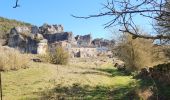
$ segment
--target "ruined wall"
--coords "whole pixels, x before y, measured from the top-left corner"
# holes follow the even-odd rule
[[[11,47],[15,48],[19,50],[23,53],[36,53],[37,47],[37,41],[32,39],[29,35],[31,34],[27,33],[30,31],[26,30],[21,30],[25,28],[21,28],[17,27],[18,28],[14,28],[12,29],[8,38],[8,44],[6,44],[10,47]],[[27,29],[26,27],[25,29]]]
[[[56,48],[61,47],[67,51],[69,52],[71,48],[72,48],[70,43],[66,41],[61,41],[57,42],[49,44],[49,48],[50,52],[55,52]]]
[[[74,38],[77,40],[77,45],[80,47],[86,47],[91,46],[92,38],[90,34],[86,35],[82,36],[78,35]]]
[[[46,34],[45,33],[44,38],[48,40],[49,43],[53,43],[57,41],[63,41],[68,40],[66,41],[71,42],[73,37],[73,34],[70,32],[65,32],[61,33],[51,34]]]
[[[31,53],[36,54],[36,53],[40,54],[44,54],[47,50],[48,46],[48,44],[53,43],[60,41],[64,41],[67,40],[67,42],[72,42],[72,41],[74,38],[71,32],[63,32],[64,29],[63,29],[62,25],[52,25],[44,24],[44,25],[40,27],[34,26],[30,27],[32,28],[26,27],[16,27],[12,29],[11,30],[11,31],[8,38],[8,46],[11,47],[19,49],[22,53]]]
[[[84,47],[80,48],[76,47],[78,48],[71,48],[70,52],[71,52],[72,55],[70,56],[75,57],[85,58],[92,57],[96,57],[97,55],[97,53],[96,48],[82,48]]]
[[[99,39],[94,39],[92,42],[92,44],[96,47],[109,47],[114,46],[115,42],[114,40],[109,40],[101,38],[100,39],[98,38]]]
[[[50,52],[55,52],[56,48],[60,46],[61,47],[62,47],[66,50],[74,57],[96,57],[97,55],[98,50],[96,48],[97,46],[101,45],[106,46],[108,42],[104,41],[105,42],[98,41],[100,42],[94,41],[93,45],[92,43],[92,38],[90,34],[82,36],[77,35],[79,36],[74,37],[72,32],[64,32],[64,29],[62,25],[52,25],[44,24],[43,26],[39,27],[35,26],[29,27],[16,27],[12,29],[9,35],[8,42],[8,46],[19,49],[21,52],[26,53],[41,54],[45,54],[48,50],[48,48]],[[96,47],[94,46],[96,45]]]

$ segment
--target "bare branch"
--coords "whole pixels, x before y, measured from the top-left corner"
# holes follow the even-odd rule
[[[18,4],[18,0],[16,0],[16,3],[14,7],[12,8],[16,8],[21,6],[19,5]]]
[[[150,36],[137,34],[134,34],[134,32],[131,32],[127,30],[120,30],[122,29],[118,30],[125,33],[128,33],[132,35],[133,37],[133,39],[138,38],[152,39],[154,40],[157,39],[163,39],[170,40],[170,36],[159,35],[155,36]]]
[[[156,22],[160,20],[162,21],[165,20],[165,21],[169,18],[164,18],[164,16],[170,16],[170,10],[168,10],[164,9],[165,5],[167,5],[167,1],[165,0],[117,0],[119,1],[113,0],[107,0],[106,4],[103,4],[105,10],[104,11],[104,12],[98,14],[90,15],[85,17],[81,17],[73,15],[72,16],[76,18],[81,18],[85,19],[97,17],[110,16],[112,17],[112,20],[111,20],[105,24],[105,28],[111,27],[116,25],[123,26],[123,29],[125,29],[125,32],[129,33],[133,35],[135,36],[133,37],[146,38],[144,37],[151,39],[160,39],[158,38],[165,39],[169,39],[170,37],[168,36],[161,35],[155,36],[142,36],[138,31],[138,29],[135,20],[134,21],[136,15],[140,16],[144,18],[149,18]],[[164,25],[167,27],[166,23],[163,22],[162,25]],[[170,28],[170,25],[167,26]],[[170,18],[169,19],[170,21]]]

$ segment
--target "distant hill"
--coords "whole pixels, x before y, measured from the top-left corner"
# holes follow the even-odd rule
[[[9,19],[2,17],[0,17],[0,39],[7,37],[6,36],[6,34],[8,34],[11,28],[15,27],[16,26],[31,26],[31,24],[29,23],[27,23],[19,21],[13,19]]]

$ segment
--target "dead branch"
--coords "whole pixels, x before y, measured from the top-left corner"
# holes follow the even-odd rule
[[[165,9],[165,5],[167,4],[167,0],[118,0],[120,1],[112,0],[108,1],[104,4],[103,4],[105,11],[98,14],[91,15],[84,17],[77,16],[73,15],[72,16],[76,18],[81,18],[86,19],[90,18],[107,16],[112,17],[112,20],[111,20],[105,24],[105,28],[116,26],[118,25],[123,27],[124,30],[120,29],[121,32],[125,32],[130,34],[137,38],[155,39],[166,39],[170,40],[170,35],[164,35],[160,33],[156,36],[151,36],[141,35],[138,31],[137,25],[135,23],[135,16],[141,16],[144,18],[148,18],[154,21],[156,21],[163,20],[168,21],[164,18],[166,14],[166,16],[170,16],[170,9],[169,11]],[[170,24],[168,27],[170,28]],[[167,26],[166,23],[165,25]]]
[[[16,2],[14,3],[16,3],[14,7],[12,8],[16,8],[21,6],[19,5],[18,4],[18,0],[16,0]]]

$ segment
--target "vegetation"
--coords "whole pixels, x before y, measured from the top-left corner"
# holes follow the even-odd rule
[[[3,99],[8,100],[35,100],[39,99],[44,100],[55,100],[59,98],[65,98],[63,99],[72,98],[70,99],[82,98],[90,100],[107,99],[116,99],[129,98],[125,96],[135,85],[136,84],[136,80],[131,78],[133,77],[131,76],[127,76],[127,75],[117,71],[112,65],[109,60],[105,58],[108,62],[104,62],[96,59],[87,59],[82,60],[76,59],[72,59],[72,61],[70,61],[69,65],[56,65],[44,63],[31,63],[30,67],[27,69],[22,69],[17,71],[13,71],[7,72],[2,73],[3,95]],[[95,62],[99,62],[99,66],[96,66]]]
[[[68,54],[61,48],[57,48],[54,53],[49,53],[44,56],[45,61],[49,62],[53,64],[60,64],[66,66],[55,65],[40,63],[41,64],[34,63],[30,69],[23,70],[19,70],[17,73],[13,72],[9,72],[3,73],[5,83],[3,87],[5,99],[42,99],[46,100],[57,99],[97,99],[95,100],[103,99],[134,100],[170,100],[169,71],[169,64],[162,67],[158,66],[157,70],[150,68],[152,73],[147,73],[148,77],[138,78],[140,79],[133,78],[132,74],[127,74],[122,71],[121,72],[109,65],[102,65],[97,62],[94,63],[93,64],[91,58],[89,63],[87,60],[71,63],[69,63],[69,66],[64,65],[68,63]],[[104,11],[96,15],[91,15],[87,17],[73,17],[80,18],[85,18],[85,19],[93,17],[112,16],[111,21],[105,24],[105,27],[109,27],[115,25],[119,25],[122,29],[119,30],[122,32],[131,35],[126,35],[117,47],[118,51],[117,53],[120,59],[126,63],[126,67],[130,70],[135,71],[147,66],[152,66],[159,63],[169,62],[169,48],[163,48],[163,46],[158,46],[156,47],[152,44],[153,40],[160,39],[163,43],[167,43],[170,39],[169,28],[170,30],[169,15],[170,15],[169,8],[170,5],[169,0],[122,0],[118,1],[114,0],[108,0],[105,6],[104,3]],[[15,53],[5,52],[3,56],[4,50],[0,57],[1,57],[0,62],[1,70],[5,70],[25,68],[25,62],[20,63],[19,61],[22,56],[18,56],[20,53]],[[136,16],[141,16],[147,19],[151,19],[154,23],[153,22],[153,27],[157,35],[150,35],[142,34],[138,29],[136,22]],[[31,26],[30,24],[19,22],[2,18],[0,20],[0,38],[5,38],[10,29],[14,26],[22,26],[24,25]],[[13,8],[19,7],[18,0],[16,0],[16,6]],[[19,85],[21,90],[17,90]],[[163,51],[163,54],[159,53]],[[147,68],[145,71],[147,72]],[[23,78],[28,77],[25,79]]]
[[[111,27],[113,26],[117,26],[120,28],[119,31],[124,32],[127,34],[131,34],[135,40],[135,38],[155,39],[161,39],[167,41],[169,41],[170,40],[169,29],[170,25],[169,24],[169,14],[170,16],[169,8],[170,4],[169,0],[127,0],[118,0],[120,1],[114,0],[108,0],[105,4],[103,4],[104,8],[102,12],[84,17],[80,17],[72,15],[73,17],[78,18],[83,18],[85,19],[97,17],[101,17],[105,16],[107,17],[111,16],[111,17],[110,21],[105,24],[105,28]],[[148,34],[150,35],[143,34],[139,31],[138,30],[138,22],[136,19],[139,17],[140,17],[147,20],[150,24],[149,20],[152,20],[153,24],[152,22],[153,29],[156,29],[156,34],[158,35]],[[164,29],[158,32],[157,27],[154,26],[157,25]],[[152,32],[155,33],[155,31]],[[156,25],[155,23],[156,21]],[[167,30],[168,28],[168,32]],[[164,33],[165,32],[167,33]]]
[[[69,59],[69,55],[67,51],[66,51],[61,47],[56,48],[56,50],[53,54],[53,52],[48,52],[48,53],[44,55],[40,55],[40,59],[41,58],[46,62],[52,63],[53,64],[57,64],[66,65],[67,64]]]
[[[116,48],[115,50],[118,56],[121,60],[125,62],[126,66],[127,69],[131,70],[135,71],[133,70],[138,70],[144,67],[148,66],[152,64],[152,57],[153,59],[152,51],[153,45],[151,40],[141,39],[132,39],[132,36],[130,35],[125,34],[123,37],[122,41],[120,41],[120,42]]]
[[[30,62],[28,55],[26,54],[22,54],[18,51],[13,49],[8,48],[4,48],[0,47],[0,69],[1,71],[16,70],[22,68],[27,68],[28,66],[29,60]]]
[[[31,24],[27,23],[14,20],[11,20],[6,18],[0,17],[0,38],[5,38],[6,37],[6,33],[7,34],[11,31],[9,30],[16,26],[31,26]]]

